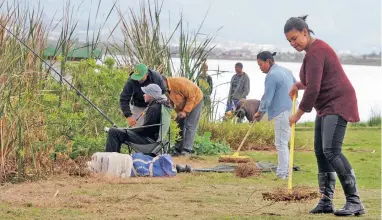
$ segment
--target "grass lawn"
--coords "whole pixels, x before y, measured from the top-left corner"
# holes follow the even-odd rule
[[[7,219],[339,219],[332,215],[308,215],[307,212],[316,204],[317,200],[295,203],[278,202],[273,204],[269,201],[262,201],[262,192],[271,192],[279,188],[287,188],[287,181],[277,180],[273,173],[264,173],[257,177],[243,178],[236,177],[233,173],[182,173],[173,178],[149,178],[113,179],[97,176],[79,177],[57,176],[37,182],[0,186],[0,219]],[[352,128],[347,131],[343,150],[353,166],[357,177],[360,195],[367,212],[359,219],[381,219],[381,129]],[[297,129],[296,137],[306,142],[305,146],[297,150],[295,154],[295,165],[301,166],[301,171],[293,172],[293,186],[309,186],[313,191],[317,189],[317,169],[315,156],[312,150],[313,138],[311,129]],[[195,167],[208,167],[218,164],[217,157],[201,157],[192,159],[182,158],[174,158],[176,163],[188,163]],[[259,161],[277,162],[277,154],[273,151],[243,152]],[[341,208],[345,200],[339,180],[337,183],[334,203],[336,208]]]

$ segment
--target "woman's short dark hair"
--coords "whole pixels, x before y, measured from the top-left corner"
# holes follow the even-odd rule
[[[270,60],[273,62],[274,62],[274,57],[276,54],[276,52],[270,53],[272,52],[267,51],[264,51],[260,52],[258,55],[257,53],[257,57],[258,61],[259,59],[263,61],[265,61],[269,59]]]
[[[243,68],[243,64],[241,62],[237,62],[235,65],[235,67],[238,67]]]
[[[306,19],[308,15],[303,15],[305,16],[297,17],[292,17],[289,19],[287,21],[284,26],[284,34],[285,34],[294,29],[298,30],[299,31],[303,31],[303,29],[306,29],[309,33],[313,33],[314,35],[314,32],[310,29],[309,28],[308,24],[306,23]]]

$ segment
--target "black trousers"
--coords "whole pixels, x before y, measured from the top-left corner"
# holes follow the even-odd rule
[[[150,140],[146,137],[141,136],[135,132],[131,130],[123,130],[115,128],[110,128],[107,139],[105,148],[105,152],[116,152],[120,153],[121,147],[121,145],[127,141],[137,144],[151,144]]]
[[[351,165],[347,159],[342,153],[342,144],[344,139],[347,123],[343,118],[337,115],[328,115],[321,117],[316,115],[315,125],[314,148],[318,166],[318,173],[335,172],[338,174],[350,174],[352,169]]]

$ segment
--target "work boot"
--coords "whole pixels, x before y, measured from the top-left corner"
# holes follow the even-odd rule
[[[175,145],[174,150],[174,152],[170,155],[173,157],[177,157],[181,156],[182,149],[177,145]]]
[[[334,172],[329,172],[325,173],[319,173],[318,176],[319,190],[321,194],[321,198],[316,206],[316,207],[309,211],[310,214],[332,213],[334,212],[334,208],[332,200],[333,200],[333,196],[335,188],[336,180],[336,173]]]
[[[188,173],[192,171],[191,167],[187,164],[185,165],[187,166],[185,166],[178,164],[176,166],[177,173],[179,173],[183,172]]]
[[[334,215],[339,216],[349,216],[353,215],[357,216],[360,215],[365,214],[364,206],[360,200],[358,193],[356,182],[356,178],[353,170],[352,169],[350,173],[338,175],[340,181],[343,188],[346,199],[346,202],[343,208],[338,210],[334,212]]]
[[[179,157],[180,155],[180,153],[179,152],[175,150],[171,155],[173,157]]]
[[[189,150],[185,149],[179,154],[182,156],[183,156],[187,157],[192,155],[192,152]]]

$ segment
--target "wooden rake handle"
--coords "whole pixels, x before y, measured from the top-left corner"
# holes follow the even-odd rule
[[[255,120],[251,125],[243,139],[239,147],[236,152],[237,154],[239,152],[247,138],[248,137],[251,130],[255,123]]]

